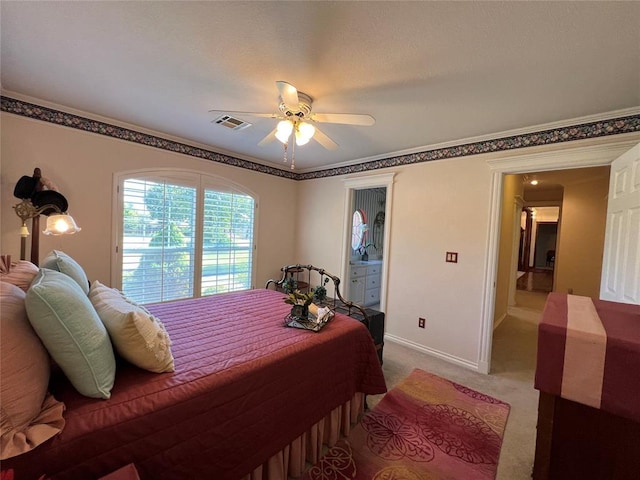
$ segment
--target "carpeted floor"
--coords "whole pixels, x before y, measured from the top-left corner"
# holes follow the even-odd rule
[[[516,295],[517,307],[510,307],[508,316],[494,332],[491,375],[483,375],[395,343],[386,342],[384,352],[384,363],[383,368],[389,389],[393,388],[415,368],[430,372],[511,404],[511,410],[507,424],[498,467],[496,480],[530,480],[533,462],[535,445],[538,393],[533,387],[537,339],[537,327],[547,294],[535,292],[517,291]],[[368,407],[372,408],[381,400],[381,396],[368,396]]]
[[[319,463],[307,471],[302,480],[323,480],[345,478],[360,480],[383,479],[403,479],[407,480],[434,479],[494,480],[505,426],[510,408],[506,403],[423,370],[417,369],[387,393],[377,405],[362,418],[346,439],[342,439],[322,457]]]

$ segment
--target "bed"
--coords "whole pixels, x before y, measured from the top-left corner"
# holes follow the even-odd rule
[[[301,475],[306,461],[314,462],[321,453],[323,444],[334,444],[341,434],[346,434],[363,409],[363,395],[385,393],[386,386],[372,339],[365,325],[338,312],[319,333],[285,327],[283,321],[291,309],[280,290],[258,289],[247,291],[171,302],[148,306],[149,311],[163,322],[170,337],[175,369],[172,373],[150,373],[118,359],[114,386],[107,401],[79,395],[61,371],[52,372],[49,388],[54,397],[65,404],[65,426],[58,435],[28,452],[2,461],[3,476],[11,474],[15,480],[46,478],[59,479],[97,479],[126,466],[134,466],[140,479],[275,479]]]

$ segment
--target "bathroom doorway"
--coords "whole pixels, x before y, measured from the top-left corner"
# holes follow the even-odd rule
[[[345,298],[351,301],[376,310],[384,311],[386,302],[388,262],[388,253],[390,237],[390,217],[392,197],[392,187],[394,174],[382,174],[345,180],[346,191],[344,221],[344,245],[342,278],[344,279],[342,291]]]

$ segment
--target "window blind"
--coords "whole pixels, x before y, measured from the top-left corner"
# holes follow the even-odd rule
[[[123,186],[124,211],[123,216],[122,266],[122,290],[131,299],[140,303],[151,303],[193,297],[193,287],[196,240],[196,188],[168,182],[168,180],[126,179]]]
[[[118,182],[120,194],[119,203],[121,210],[118,261],[118,280],[123,291],[132,300],[144,304],[250,289],[253,283],[254,229],[256,203],[253,197],[240,191],[238,187],[222,178],[181,171],[149,171],[143,174],[123,175]]]
[[[205,189],[204,195],[203,236],[202,261],[201,295],[206,295],[247,289],[251,288],[253,251],[253,232],[255,204],[252,197],[240,193]]]

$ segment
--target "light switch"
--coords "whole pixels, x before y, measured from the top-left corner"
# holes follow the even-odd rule
[[[458,261],[458,252],[446,252],[446,262],[451,263],[457,263]]]

